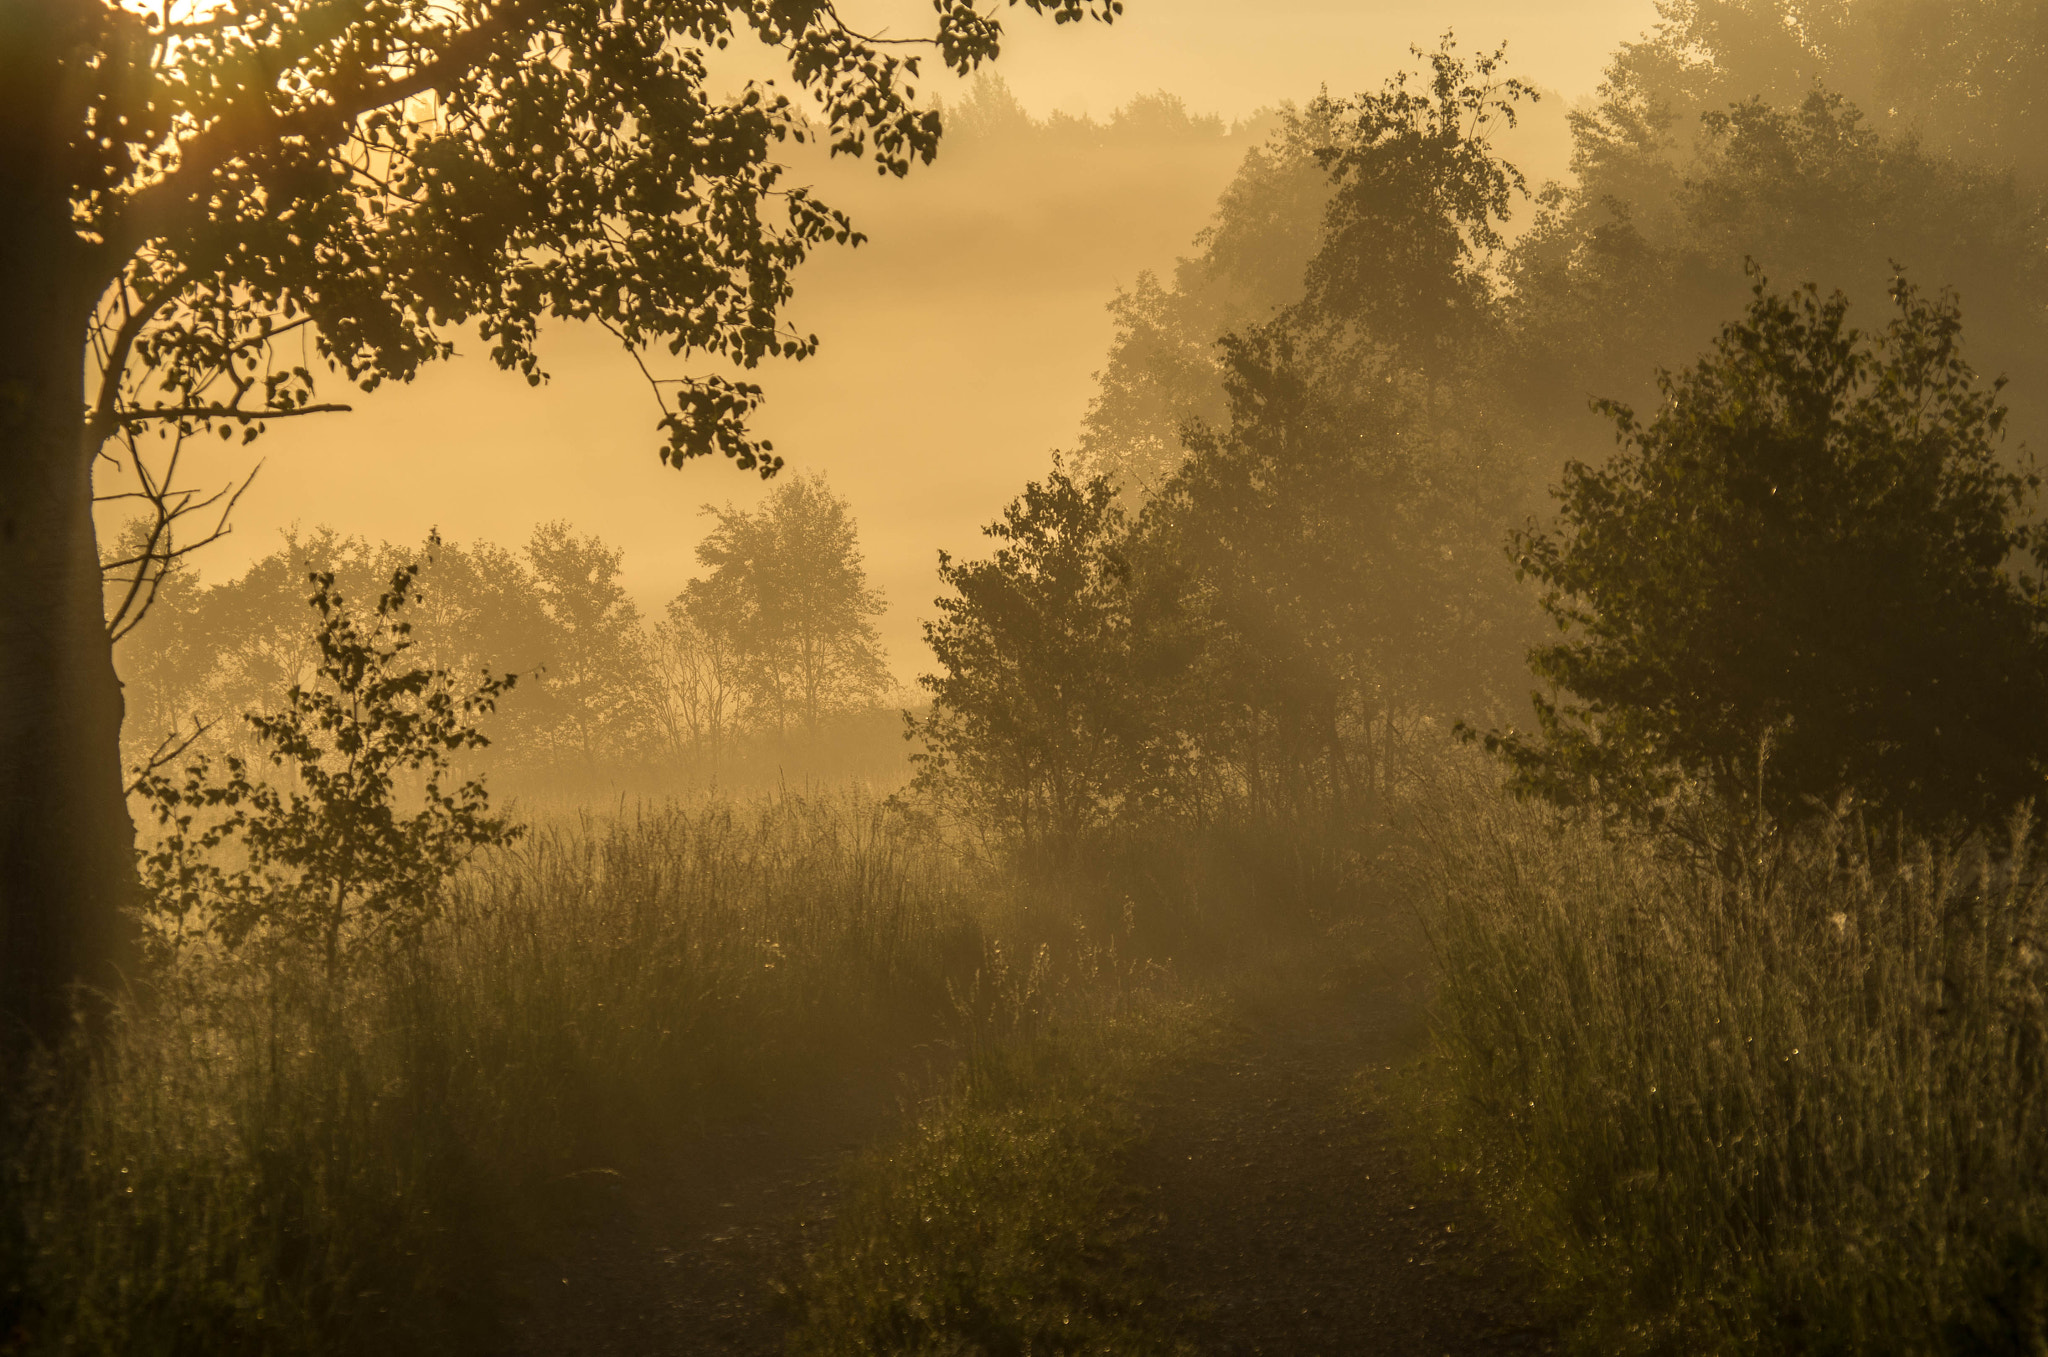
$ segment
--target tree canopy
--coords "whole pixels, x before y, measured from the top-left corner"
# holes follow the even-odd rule
[[[792,270],[817,244],[858,240],[849,220],[785,178],[777,147],[814,137],[899,176],[937,151],[939,116],[913,103],[920,59],[852,30],[829,3],[632,5],[503,3],[452,8],[395,0],[357,9],[308,0],[260,0],[142,12],[108,4],[10,6],[16,62],[55,51],[54,69],[34,71],[50,102],[9,112],[16,138],[31,139],[50,193],[12,211],[65,213],[68,249],[114,285],[96,298],[97,432],[170,421],[188,430],[221,418],[253,434],[263,421],[315,408],[317,366],[291,356],[305,348],[366,390],[451,352],[448,327],[475,324],[498,364],[540,381],[539,322],[549,316],[602,323],[631,348],[709,355],[749,369],[765,357],[804,357],[818,344],[781,322]],[[666,461],[722,452],[747,468],[776,465],[743,425],[759,389],[719,375],[664,377]],[[1003,28],[969,0],[941,0],[930,44],[946,66],[965,72],[997,53]],[[749,37],[779,51],[815,113],[768,83],[720,91],[710,54]],[[1021,0],[1061,22],[1119,12],[1116,0]]]

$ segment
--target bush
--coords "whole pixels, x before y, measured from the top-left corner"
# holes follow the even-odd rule
[[[1193,1011],[1149,994],[1114,1019],[1101,1015],[1085,1029],[1092,1040],[1050,1040],[1027,1032],[977,1051],[948,1096],[935,1100],[906,1139],[859,1162],[830,1236],[785,1296],[794,1323],[788,1350],[797,1357],[939,1357],[943,1354],[988,1353],[1174,1357],[1186,1349],[1163,1332],[1133,1245],[1142,1228],[1137,1199],[1122,1178],[1123,1155],[1140,1133],[1124,1092],[1139,1072],[1170,1060],[1193,1026]]]
[[[1896,281],[1897,318],[1875,338],[1849,327],[1847,300],[1808,288],[1772,295],[1759,277],[1752,304],[1693,368],[1660,378],[1664,403],[1648,423],[1607,402],[1622,450],[1603,468],[1565,467],[1558,532],[1519,534],[1520,569],[1546,587],[1544,606],[1565,635],[1530,652],[1532,668],[1563,694],[1536,698],[1541,737],[1493,736],[1525,792],[1653,819],[1663,797],[1687,779],[1729,804],[1750,803],[1781,822],[1814,818],[1851,792],[1932,831],[1956,821],[1982,825],[2037,789],[2048,758],[2048,601],[2041,570],[2048,539],[2032,516],[2037,480],[2002,463],[2000,383],[1979,384],[1963,359],[1960,317],[1952,297],[1931,301]],[[1759,787],[1757,753],[1771,743],[1769,780]]]

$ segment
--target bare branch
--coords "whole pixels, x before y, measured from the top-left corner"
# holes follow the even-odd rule
[[[127,795],[136,795],[141,791],[146,780],[159,770],[180,758],[218,723],[213,719],[203,720],[195,715],[193,719],[194,728],[188,736],[174,730],[166,735],[142,766],[134,770],[136,775],[125,789]]]
[[[150,506],[143,541],[129,554],[104,561],[101,568],[111,582],[123,584],[122,597],[105,622],[110,642],[120,641],[140,626],[156,599],[167,574],[186,556],[231,534],[230,515],[260,470],[260,463],[241,481],[202,499],[196,491],[178,489],[175,478],[185,436],[179,435],[161,475],[152,470],[132,432],[123,431],[131,469],[139,489],[94,497],[100,503],[139,498]],[[210,529],[191,542],[178,543],[174,537],[177,523],[218,506],[219,511]]]

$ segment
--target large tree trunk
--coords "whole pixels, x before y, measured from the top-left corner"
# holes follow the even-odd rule
[[[0,1062],[28,1041],[52,1046],[65,1036],[82,992],[117,984],[126,928],[123,910],[136,893],[133,828],[126,807],[119,749],[122,701],[105,626],[91,498],[93,452],[86,438],[83,342],[98,292],[90,249],[75,237],[59,153],[55,7],[0,0],[7,22],[1,25],[0,110]]]

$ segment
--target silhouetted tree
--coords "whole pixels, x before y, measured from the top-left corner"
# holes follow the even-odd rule
[[[941,616],[924,630],[942,670],[919,678],[934,700],[925,720],[910,719],[908,735],[922,742],[915,787],[1000,842],[1020,843],[1029,854],[1061,857],[1126,803],[1148,727],[1140,715],[1145,696],[1130,674],[1132,622],[1123,545],[1126,523],[1106,478],[1077,483],[1057,465],[1044,482],[1032,482],[983,533],[1001,544],[988,560],[958,563],[942,551],[938,573],[957,596],[935,601]]]
[[[317,392],[316,365],[369,389],[452,351],[448,327],[475,323],[500,366],[543,380],[536,344],[543,316],[596,320],[634,351],[657,342],[738,362],[808,354],[816,343],[781,322],[792,272],[815,245],[856,238],[848,219],[781,180],[775,148],[811,133],[803,111],[759,83],[715,94],[705,54],[749,32],[786,58],[797,85],[818,99],[817,129],[831,146],[899,174],[936,151],[939,118],[911,101],[916,59],[850,30],[825,0],[745,0],[623,7],[604,3],[324,6],[301,0],[132,8],[102,0],[15,0],[0,9],[0,410],[0,1022],[49,1039],[69,1020],[65,988],[80,976],[111,980],[120,908],[136,891],[119,753],[122,702],[109,651],[92,514],[94,458],[106,441],[139,429],[253,435],[265,422],[332,408]],[[682,378],[663,387],[666,460],[720,453],[771,470],[774,455],[745,428],[759,388],[722,377]],[[962,73],[997,53],[1002,27],[971,0],[939,0],[931,47]],[[1118,0],[1021,0],[1060,21],[1115,15]]]
[[[645,706],[648,657],[640,614],[622,583],[623,552],[592,536],[580,538],[561,520],[537,527],[525,551],[532,587],[544,616],[543,666],[536,685],[542,697],[534,705],[546,713],[556,741],[565,741],[587,767],[632,753],[642,740],[648,716]]]
[[[1779,296],[1757,279],[1752,304],[1693,368],[1659,378],[1664,401],[1646,425],[1627,406],[1607,404],[1622,450],[1604,466],[1566,468],[1558,529],[1518,535],[1520,569],[1544,586],[1544,606],[1567,638],[1531,651],[1531,667],[1559,691],[1536,697],[1539,733],[1490,736],[1526,792],[1646,816],[1682,774],[1703,780],[1721,800],[1796,821],[1850,791],[1923,827],[1996,816],[2039,789],[2048,755],[2048,607],[2040,572],[2047,539],[2030,513],[2037,480],[2000,464],[2004,409],[1963,360],[1958,309],[1896,283],[1897,319],[1872,339],[1849,327],[1847,299],[1808,288]]]
[[[717,520],[696,551],[710,575],[691,584],[683,597],[688,618],[736,657],[753,722],[785,733],[794,722],[814,738],[824,716],[872,707],[893,685],[872,619],[885,610],[881,594],[867,584],[855,523],[846,501],[833,494],[821,476],[808,474],[781,482],[758,511],[706,508]]]

